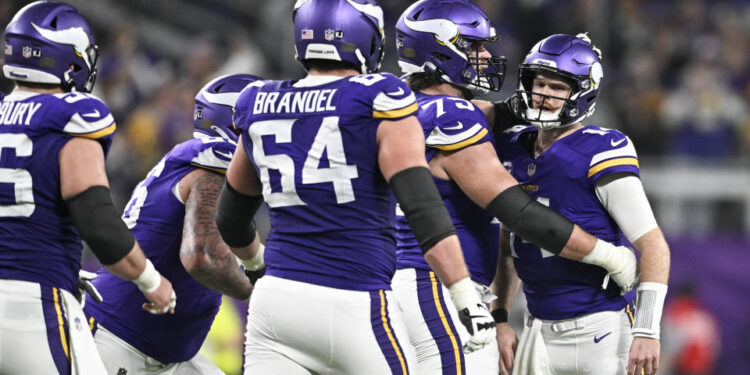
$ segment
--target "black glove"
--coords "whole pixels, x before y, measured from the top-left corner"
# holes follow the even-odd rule
[[[266,270],[265,266],[255,271],[251,271],[246,269],[244,271],[245,274],[254,286],[257,281],[257,280],[263,276],[264,276]]]
[[[80,269],[77,284],[77,292],[76,296],[82,308],[85,304],[85,293],[88,293],[91,298],[97,303],[101,303],[103,300],[102,296],[91,282],[92,281],[97,278],[97,274]]]
[[[516,96],[512,96],[502,101],[493,102],[494,105],[495,119],[492,130],[494,134],[499,134],[508,129],[516,125],[528,125],[528,123],[522,119],[518,118],[515,113],[512,106],[512,102]]]

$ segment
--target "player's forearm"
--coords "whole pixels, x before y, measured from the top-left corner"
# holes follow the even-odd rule
[[[249,297],[252,287],[248,279],[242,271],[234,256],[224,244],[216,244],[211,248],[197,247],[191,255],[181,255],[181,259],[189,274],[197,281],[206,287],[221,293],[237,299],[243,300]]]
[[[495,277],[490,287],[492,292],[497,298],[491,302],[491,311],[500,308],[510,311],[514,299],[521,285],[521,281],[516,272],[511,254],[508,232],[503,231],[501,235],[500,246],[500,252],[496,270]]]
[[[597,238],[586,232],[577,225],[575,225],[568,241],[562,251],[560,252],[560,256],[571,260],[580,261],[593,250],[596,243]]]
[[[449,286],[465,278],[469,278],[469,272],[465,264],[462,252],[454,250],[460,248],[457,235],[452,235],[441,240],[425,254],[425,259],[444,285]]]
[[[146,259],[144,254],[140,247],[140,245],[136,242],[130,252],[124,257],[118,261],[112,264],[104,265],[106,269],[119,278],[130,281],[136,279],[144,271]]]
[[[633,245],[638,249],[641,254],[640,270],[641,274],[640,278],[641,282],[656,282],[664,284],[668,283],[670,264],[670,251],[667,243],[660,229],[658,227],[648,232],[635,241]]]

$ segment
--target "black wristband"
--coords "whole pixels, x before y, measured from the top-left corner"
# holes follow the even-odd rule
[[[508,316],[509,314],[507,310],[503,308],[497,308],[492,311],[491,314],[496,324],[497,323],[507,323],[508,321]]]

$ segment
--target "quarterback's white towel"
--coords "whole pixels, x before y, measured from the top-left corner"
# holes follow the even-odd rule
[[[512,375],[546,375],[551,374],[548,356],[541,332],[542,322],[540,319],[531,319],[527,311],[523,319],[526,323],[517,348]]]
[[[106,371],[102,362],[80,305],[71,293],[64,290],[60,289],[62,300],[68,320],[69,336],[70,354],[72,375],[106,375]]]

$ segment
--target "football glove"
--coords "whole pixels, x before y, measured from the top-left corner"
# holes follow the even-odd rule
[[[77,294],[78,300],[81,305],[81,309],[85,304],[86,299],[85,295],[87,292],[96,303],[101,303],[103,300],[103,298],[91,281],[92,281],[99,276],[95,273],[89,272],[84,270],[80,270],[79,273],[77,284],[78,293]]]
[[[258,279],[262,277],[265,274],[266,268],[265,266],[257,270],[253,271],[246,269],[244,269],[244,273],[248,278],[251,283],[251,284],[255,285]]]
[[[470,336],[469,340],[464,344],[463,351],[467,354],[480,349],[491,343],[495,338],[495,325],[494,320],[485,305],[481,300],[471,279],[467,277],[455,283],[448,288],[455,306],[458,311],[460,321],[466,328]]]

